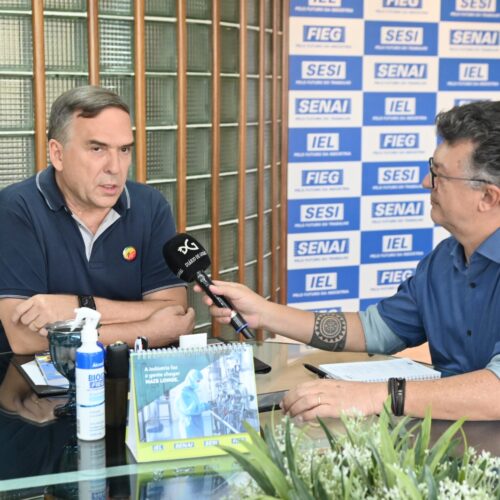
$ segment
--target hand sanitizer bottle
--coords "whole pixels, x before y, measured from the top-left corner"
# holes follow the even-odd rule
[[[97,329],[101,314],[93,309],[83,307],[75,310],[77,314],[75,323],[84,322],[81,334],[82,345],[76,350],[76,394],[77,416],[77,437],[82,440],[90,441],[102,439],[105,434],[105,396],[104,363],[104,351],[97,343],[98,336]]]

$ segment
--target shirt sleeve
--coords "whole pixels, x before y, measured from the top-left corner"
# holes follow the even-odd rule
[[[394,334],[381,317],[375,305],[370,305],[367,310],[359,313],[365,336],[366,346],[366,352],[380,354],[393,354],[406,348],[406,344],[398,336]]]
[[[489,363],[488,364],[485,368],[491,371],[500,379],[500,354],[496,354],[498,355],[493,356]]]

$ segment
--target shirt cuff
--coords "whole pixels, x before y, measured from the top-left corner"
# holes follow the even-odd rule
[[[485,368],[490,370],[491,371],[500,379],[500,354],[498,354],[493,357]]]
[[[371,305],[364,311],[359,312],[360,319],[364,330],[365,339],[367,352],[381,354],[393,354],[407,348],[406,344],[389,328],[380,315],[376,305]]]

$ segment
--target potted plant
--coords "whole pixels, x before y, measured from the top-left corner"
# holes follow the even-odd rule
[[[410,499],[414,500],[459,498],[472,499],[500,498],[500,459],[485,452],[479,453],[468,447],[462,427],[464,419],[454,422],[431,446],[431,416],[429,411],[423,420],[413,424],[408,417],[394,420],[387,406],[377,420],[354,416],[341,416],[346,432],[332,433],[322,420],[318,420],[328,443],[326,447],[318,446],[303,429],[299,429],[286,418],[282,424],[264,429],[262,438],[252,427],[246,426],[252,441],[245,444],[249,453],[245,454],[228,447],[223,448],[235,458],[251,478],[247,484],[236,487],[239,498],[277,498],[294,500],[333,499]],[[463,443],[463,451],[459,452],[456,445]]]

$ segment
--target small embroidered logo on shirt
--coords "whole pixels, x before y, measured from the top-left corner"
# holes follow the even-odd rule
[[[137,253],[136,249],[132,246],[129,246],[125,247],[122,253],[123,257],[126,261],[133,261],[137,258]]]

